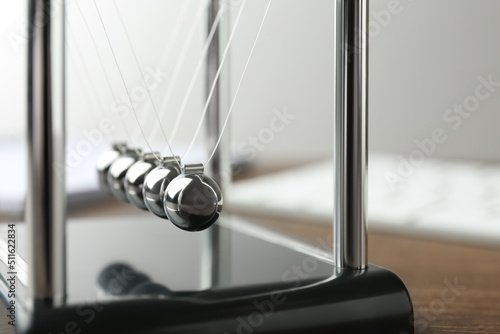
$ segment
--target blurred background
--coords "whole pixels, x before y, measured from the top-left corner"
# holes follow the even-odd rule
[[[479,1],[378,0],[370,2],[370,144],[372,150],[405,154],[415,149],[414,140],[428,137],[433,128],[450,125],[443,120],[444,112],[473,93],[480,76],[500,78],[499,56],[500,42],[496,37],[499,2],[483,0]],[[273,108],[287,108],[299,117],[269,145],[258,153],[257,162],[263,164],[277,164],[296,159],[297,152],[306,159],[320,159],[331,155],[332,86],[333,80],[332,1],[318,0],[307,2],[298,0],[278,1],[273,4],[237,101],[231,124],[231,137],[234,142],[241,143],[267,126]],[[71,133],[93,128],[96,114],[89,110],[98,106],[111,106],[113,102],[101,72],[88,32],[78,11],[70,1],[68,7],[68,19],[73,32],[68,35],[68,126]],[[120,10],[129,31],[134,48],[143,67],[155,68],[166,45],[173,38],[171,54],[163,71],[171,75],[196,14],[196,1],[192,1],[178,36],[171,36],[182,1],[146,1],[120,1]],[[0,133],[5,137],[20,136],[23,131],[25,103],[26,1],[2,2],[1,21],[1,53],[3,113],[9,121],[0,123]],[[496,141],[496,128],[500,115],[496,110],[500,94],[492,94],[479,108],[436,152],[438,156],[499,161],[500,153],[492,147]],[[252,1],[247,4],[230,51],[233,84],[238,80],[265,7],[265,1]],[[103,17],[129,86],[140,83],[140,78],[118,18],[111,5],[101,1]],[[192,41],[168,106],[171,116],[182,100],[204,41],[205,27],[202,22]],[[124,94],[92,3],[81,2],[80,6],[95,36],[118,95]],[[189,141],[200,116],[194,112],[186,116],[178,140]],[[76,52],[75,42],[82,51],[86,67],[91,70],[91,83],[100,96],[85,98],[91,91],[82,72],[84,68]],[[198,80],[187,109],[203,104],[202,81]],[[159,106],[164,93],[154,92],[155,100]],[[241,0],[233,0],[235,18]],[[163,79],[158,90],[164,92],[168,81]],[[149,129],[155,121],[151,117],[144,122]],[[168,128],[170,118],[164,124]]]
[[[498,327],[498,316],[489,297],[498,296],[498,247],[500,243],[500,111],[500,1],[489,0],[370,0],[369,23],[369,148],[368,218],[370,261],[395,270],[409,285],[418,321],[430,316],[422,313],[443,297],[444,282],[458,279],[469,288],[454,307],[447,304],[446,316],[435,317],[435,325],[443,330],[475,321],[484,332],[484,317],[489,314],[491,323]],[[127,89],[125,89],[92,1],[68,0],[66,29],[66,102],[67,160],[64,172],[67,180],[69,221],[68,250],[68,279],[71,301],[85,300],[94,295],[97,273],[112,261],[126,261],[175,291],[200,287],[204,233],[187,234],[146,212],[108,197],[98,189],[95,162],[118,139],[147,150],[147,144],[166,155],[165,143],[141,77],[143,72],[166,135],[171,135],[181,109],[185,110],[172,144],[175,153],[184,154],[197,128],[206,99],[204,69],[197,73],[198,64],[204,64],[203,49],[207,33],[204,0],[120,0],[116,9],[110,1],[96,0]],[[334,0],[273,0],[237,97],[226,134],[230,140],[235,184],[224,196],[225,213],[231,212],[328,249],[332,246],[333,202],[333,171]],[[22,222],[26,189],[26,126],[27,44],[29,37],[26,1],[0,1],[0,157],[0,222]],[[230,101],[235,92],[264,13],[268,0],[247,0],[239,22],[235,20],[245,0],[225,0],[232,22],[221,22],[237,29],[221,72]],[[262,280],[271,270],[263,269],[262,263],[289,265],[276,260],[275,250],[259,249],[271,256],[257,257],[261,253],[232,255],[233,265],[245,267],[234,276],[243,283],[252,276]],[[205,162],[207,151],[202,130],[185,162]],[[26,246],[22,225],[18,223],[20,255]],[[129,102],[133,104],[148,143],[142,135]],[[0,237],[6,235],[5,224],[0,224]],[[92,268],[80,265],[83,260],[92,264]],[[235,239],[235,247],[245,244]],[[135,64],[134,51],[140,68]]]
[[[500,39],[496,38],[500,16],[500,3],[496,1],[371,0],[368,37],[370,45],[369,100],[370,206],[374,221],[421,221],[422,206],[432,206],[433,221],[443,218],[441,209],[488,204],[482,215],[495,223],[500,194],[496,164],[500,161],[498,134],[500,95]],[[235,187],[234,206],[244,212],[271,200],[261,196],[261,187],[270,184],[279,191],[294,178],[311,175],[325,184],[319,203],[310,214],[321,222],[330,216],[330,168],[333,145],[333,0],[274,0],[235,103],[228,132],[234,161],[246,168],[246,177],[238,168],[237,179],[317,162],[324,163],[281,178],[262,179],[258,186]],[[152,147],[166,154],[165,143],[147,96],[127,38],[127,33],[143,72],[148,78],[155,106],[161,115],[162,125],[167,134],[171,133],[178,113],[185,101],[185,113],[173,142],[174,151],[183,152],[193,137],[205,102],[203,71],[195,77],[195,69],[201,58],[207,32],[205,16],[201,13],[199,0],[143,1],[123,0],[117,11],[110,2],[98,1],[104,23],[141,124]],[[92,2],[69,1],[67,8],[67,88],[68,182],[71,193],[91,193],[97,189],[93,170],[95,158],[117,139],[128,140],[124,130],[130,133],[133,145],[145,148],[146,144],[131,111],[126,93]],[[16,162],[2,164],[2,195],[0,205],[2,213],[16,216],[22,209],[23,187],[12,180],[23,180],[23,146],[26,106],[26,1],[2,2],[0,41],[1,88],[3,103],[0,130],[2,155]],[[268,1],[248,1],[238,24],[223,73],[230,68],[230,96],[234,94]],[[293,201],[301,201],[299,197],[267,205],[269,214],[286,215],[287,205],[295,215]],[[205,160],[203,132],[186,161],[197,162]],[[226,0],[234,24],[243,0]],[[104,134],[99,122],[104,117],[113,121],[111,134]],[[470,196],[443,203],[458,193]],[[122,124],[115,116],[121,113],[128,113]],[[253,191],[261,202],[248,196]],[[86,195],[79,199],[99,198]],[[402,208],[397,217],[395,207]],[[436,219],[436,207],[441,208]],[[437,192],[441,198],[431,197]]]

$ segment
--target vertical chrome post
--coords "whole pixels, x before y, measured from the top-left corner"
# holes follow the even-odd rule
[[[335,105],[334,128],[335,133],[334,154],[334,163],[335,167],[334,176],[335,183],[334,222],[334,257],[337,267],[361,269],[367,266],[366,213],[367,134],[368,82],[368,20],[368,0],[336,0],[335,11],[336,26],[335,39],[336,46],[335,55]]]
[[[205,288],[226,285],[230,282],[230,231],[215,224],[206,232],[206,240],[204,249],[203,270],[203,280],[202,284]],[[208,107],[206,119],[206,136],[205,140],[207,152],[211,153],[221,133],[224,120],[222,110],[229,110],[229,64],[227,58],[216,86],[212,98]],[[217,150],[209,164],[205,168],[206,172],[218,182],[224,195],[228,193],[228,187],[231,181],[231,169],[228,134],[228,129],[222,139]],[[206,82],[207,96],[212,85],[220,62],[221,51],[225,48],[228,37],[228,32],[230,20],[225,16],[221,21],[208,51],[206,71]],[[211,29],[220,7],[224,3],[219,0],[209,0],[208,9],[207,32]],[[227,200],[227,196],[224,199],[224,204],[227,209]],[[230,16],[227,10],[223,15]],[[227,210],[225,214],[227,218]]]
[[[66,289],[65,270],[65,202],[64,147],[65,143],[64,88],[64,1],[38,0],[29,0],[29,27],[32,33],[28,45],[28,162],[28,187],[26,197],[26,219],[30,241],[29,268],[29,293],[31,298],[57,306],[64,302]]]

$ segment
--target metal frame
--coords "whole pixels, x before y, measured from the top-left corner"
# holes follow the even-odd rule
[[[334,181],[334,257],[336,266],[343,268],[364,269],[367,265],[366,216],[367,148],[368,75],[368,47],[367,43],[368,21],[368,0],[335,0],[335,16],[336,22],[335,43],[336,47],[335,56],[335,103],[334,126]]]
[[[29,21],[32,32],[28,42],[28,170],[28,186],[26,198],[26,221],[30,237],[29,268],[29,296],[35,300],[41,300],[56,306],[64,303],[66,292],[65,239],[66,202],[64,166],[65,159],[64,68],[64,1],[38,0],[29,0]]]
[[[223,229],[217,223],[205,232],[204,255],[202,273],[202,286],[207,288],[227,285],[230,280],[230,266],[231,243],[229,230]],[[224,120],[221,111],[229,109],[229,81],[228,60],[226,59],[225,67],[215,85],[214,91],[207,110],[205,140],[206,150],[208,154],[213,150],[221,133]],[[221,60],[220,54],[227,44],[229,25],[229,11],[225,11],[226,19],[221,21],[208,50],[205,82],[206,94],[208,96]],[[209,164],[205,168],[206,172],[218,183],[223,193],[227,193],[231,182],[231,166],[229,154],[229,137],[226,133],[221,140],[218,148]],[[207,34],[211,28],[222,4],[220,0],[210,0],[207,6]],[[227,219],[228,215],[226,211],[221,219]]]

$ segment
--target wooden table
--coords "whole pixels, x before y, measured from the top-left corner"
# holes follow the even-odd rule
[[[415,333],[435,334],[448,333],[500,333],[500,248],[489,248],[449,242],[436,239],[426,239],[378,232],[379,231],[368,231],[368,261],[394,271],[405,283],[413,300],[415,321]],[[269,219],[254,216],[250,218],[264,225],[313,243],[332,235],[332,228],[325,225]],[[254,170],[238,178],[245,179],[282,170],[278,167],[273,170]],[[461,288],[454,297],[447,292],[448,285],[456,283]]]
[[[443,333],[500,333],[500,249],[478,247],[441,241],[385,234],[374,231],[369,231],[369,261],[393,271],[399,275],[406,284],[414,303],[416,332],[432,334]],[[332,232],[331,228],[324,225],[310,224],[288,221],[281,221],[258,218],[259,223],[314,243],[319,239],[325,240]],[[97,216],[123,214],[136,211],[128,205],[116,204],[112,206],[93,207],[92,214]],[[10,326],[5,325],[5,309],[0,307],[0,334],[12,333]],[[447,289],[448,285],[459,284],[456,294],[451,294]],[[77,212],[76,215],[89,215]]]
[[[370,231],[369,236],[368,257],[370,262],[389,269],[399,275],[405,283],[413,300],[416,332],[432,334],[445,333],[500,333],[500,249],[478,247],[441,241],[386,234]],[[297,222],[279,222],[260,219],[262,224],[284,231],[314,243],[319,239],[325,240],[325,236],[332,233],[332,229],[328,227]],[[451,293],[450,285],[456,289],[456,293]]]

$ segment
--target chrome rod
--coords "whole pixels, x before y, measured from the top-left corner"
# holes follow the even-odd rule
[[[366,215],[367,141],[368,78],[368,45],[367,41],[368,23],[367,19],[368,7],[368,0],[336,0],[335,11],[336,28],[335,37],[335,105],[334,128],[335,133],[334,152],[334,178],[335,182],[334,219],[334,257],[336,266],[358,269],[366,268],[367,262]]]
[[[28,129],[27,133],[28,143],[28,186],[26,194],[26,220],[30,241],[29,266],[29,294],[32,299],[45,301],[54,306],[64,303],[66,287],[65,266],[65,202],[64,147],[65,143],[64,88],[64,1],[38,0],[29,0],[29,26],[32,31],[28,44],[28,115],[27,119]]]
[[[230,230],[215,224],[206,232],[206,236],[203,253],[202,285],[206,288],[227,285],[230,280]],[[208,106],[206,120],[206,136],[205,140],[208,156],[214,148],[221,133],[224,120],[222,112],[229,109],[229,63],[227,58],[225,64],[215,88],[212,98]],[[218,148],[210,162],[205,168],[206,172],[217,181],[224,195],[227,195],[229,185],[231,181],[231,167],[229,153],[228,130],[227,128]],[[228,17],[230,11],[226,11],[221,21],[208,51],[206,69],[206,90],[208,95],[221,60],[221,52],[226,46],[230,21]],[[219,0],[210,0],[208,6],[207,33],[211,28],[223,2]],[[220,219],[227,219],[227,196],[224,196],[224,212]]]

